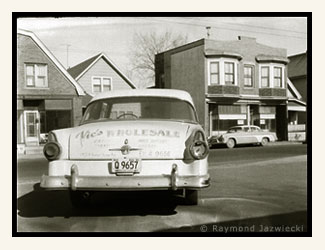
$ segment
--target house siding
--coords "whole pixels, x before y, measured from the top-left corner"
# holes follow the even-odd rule
[[[38,145],[41,140],[41,134],[49,132],[50,130],[64,128],[78,125],[81,119],[81,99],[78,95],[75,87],[58,67],[30,36],[21,34],[17,34],[17,143],[21,144],[18,148],[22,145]],[[47,64],[47,77],[48,87],[44,88],[26,87],[25,72],[25,63],[40,64]],[[25,123],[25,115],[27,112],[37,114],[38,118],[34,122],[35,134],[33,131],[33,141],[27,141],[27,126]]]
[[[66,77],[62,73],[55,65],[37,45],[31,38],[23,35],[18,35],[18,63],[17,68],[18,72],[17,79],[18,95],[69,95],[76,95],[76,91],[73,85],[69,83]],[[48,70],[48,88],[27,88],[25,85],[25,63],[38,63],[47,64]]]
[[[165,88],[181,89],[189,92],[193,99],[197,109],[200,122],[210,136],[214,130],[224,130],[228,126],[240,124],[253,124],[263,127],[272,131],[276,131],[280,140],[286,140],[287,136],[287,126],[286,89],[287,67],[286,69],[287,58],[286,49],[278,48],[274,48],[257,43],[255,39],[247,38],[241,38],[237,41],[218,41],[203,39],[188,45],[183,46],[156,55],[156,87]],[[209,85],[208,81],[209,77],[209,67],[208,65],[210,60],[235,62],[235,70],[237,81],[236,85],[225,85],[222,80],[220,85]],[[282,89],[273,88],[270,92],[266,89],[261,91],[260,84],[260,67],[263,63],[271,67],[278,66],[282,67]],[[253,87],[244,86],[244,65],[249,65],[253,66]],[[235,107],[245,111],[243,114],[235,116],[228,114],[219,116],[219,111],[221,106]],[[260,107],[271,107],[275,110],[276,114],[271,114],[267,121],[259,113]],[[273,81],[272,74],[270,73],[269,78]],[[160,81],[163,75],[164,81]],[[219,128],[219,120],[221,124]]]
[[[131,87],[112,67],[111,65],[102,58],[100,58],[87,72],[78,79],[78,83],[83,87],[86,92],[92,94],[92,77],[96,76],[103,77],[108,77],[112,78],[112,82],[113,90],[117,90],[130,89]]]
[[[200,46],[189,50],[182,51],[178,53],[171,55],[170,74],[171,89],[177,89],[184,90],[190,93],[194,102],[198,114],[199,122],[204,126],[205,115],[206,111],[204,105],[200,105],[201,103],[202,96],[204,96],[206,91],[205,86],[205,68],[204,57],[201,56],[205,47]]]

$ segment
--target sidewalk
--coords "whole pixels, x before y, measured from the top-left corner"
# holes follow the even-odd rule
[[[45,158],[43,154],[43,149],[44,145],[41,145],[37,146],[25,147],[23,151],[22,150],[20,151],[17,150],[17,159],[30,159]]]
[[[288,145],[301,144],[305,143],[301,141],[277,141],[275,142],[270,142],[265,146],[273,146]]]

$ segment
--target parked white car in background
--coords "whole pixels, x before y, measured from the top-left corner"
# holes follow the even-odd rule
[[[220,136],[214,136],[208,139],[210,148],[211,147],[216,144],[226,144],[228,148],[232,148],[236,145],[243,144],[258,144],[264,146],[269,142],[273,142],[277,140],[277,137],[275,133],[261,130],[258,126],[250,125],[245,125],[243,126],[236,126],[229,128],[227,132]]]
[[[42,177],[40,187],[51,190],[66,189],[70,190],[71,203],[76,206],[84,205],[89,202],[92,191],[132,190],[164,190],[181,191],[187,204],[198,204],[198,190],[209,186],[208,161],[208,147],[204,131],[198,122],[196,113],[191,96],[187,92],[176,90],[147,89],[143,90],[113,91],[100,94],[93,98],[88,105],[80,126],[72,128],[51,131],[48,136],[48,142],[44,147],[44,153],[49,162],[49,174]]]

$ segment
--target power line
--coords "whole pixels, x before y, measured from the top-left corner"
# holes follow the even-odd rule
[[[295,36],[287,35],[283,35],[272,33],[258,31],[254,31],[242,29],[237,29],[220,27],[211,25],[209,26],[212,28],[220,29],[225,30],[237,31],[242,31],[254,33],[261,34],[265,34],[274,36],[287,37],[293,38],[302,39],[306,40],[308,38],[304,37]],[[190,23],[186,23],[178,21],[155,19],[150,19],[150,21],[160,22],[167,23],[171,23],[175,24],[175,23],[184,25],[197,26],[202,27],[206,27],[206,24]],[[145,19],[143,20],[148,20],[148,18],[144,17],[134,17],[136,18]]]
[[[282,29],[267,27],[253,25],[243,24],[239,24],[238,22],[238,24],[226,22],[223,22],[230,25],[245,26],[250,27],[254,27],[262,29],[268,29],[272,30],[283,31],[293,33],[301,34],[306,35],[306,32],[294,31],[292,30]]]
[[[250,27],[262,29],[266,29],[278,31],[283,31],[293,33],[302,34],[306,35],[306,32],[294,31],[295,30],[282,29],[270,27],[254,25],[238,23],[226,22],[221,21],[218,23],[223,23],[229,25],[239,26]],[[190,17],[189,17],[185,19],[188,20],[192,20],[198,22],[196,21],[202,22],[202,20],[197,19]],[[216,22],[208,20],[209,21],[204,21],[207,22],[212,23],[216,23]]]

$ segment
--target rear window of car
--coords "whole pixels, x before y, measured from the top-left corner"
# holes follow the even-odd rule
[[[176,98],[154,97],[136,97],[132,96],[130,97],[120,97],[98,100],[88,105],[81,123],[85,123],[108,120],[133,120],[138,119],[142,120],[149,119],[172,120],[179,120],[189,122],[197,122],[196,114],[191,104],[185,101]]]
[[[240,132],[242,131],[242,127],[234,127],[230,128],[227,132],[229,133]]]
[[[256,127],[251,127],[252,132],[256,132],[260,131],[260,129]]]

